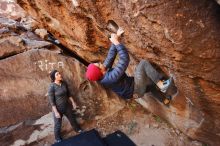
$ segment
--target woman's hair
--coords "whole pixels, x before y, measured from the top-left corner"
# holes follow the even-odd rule
[[[55,80],[55,76],[56,72],[59,72],[56,70],[52,70],[50,73],[51,82],[54,82]]]

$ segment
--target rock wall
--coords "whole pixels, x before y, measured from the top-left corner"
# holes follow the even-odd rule
[[[188,0],[183,1],[179,0],[158,0],[154,1],[146,0],[134,0],[130,1],[120,0],[102,1],[94,0],[90,1],[76,0],[69,0],[65,1],[59,0],[18,0],[18,4],[22,7],[40,23],[40,26],[46,28],[68,48],[89,62],[96,61],[103,61],[107,53],[109,44],[107,36],[106,23],[110,20],[114,20],[117,24],[125,29],[125,34],[122,40],[128,48],[130,55],[133,59],[128,70],[131,75],[134,70],[135,66],[140,59],[147,59],[159,65],[164,72],[168,75],[173,74],[179,93],[173,100],[169,108],[167,108],[160,104],[151,96],[146,95],[143,101],[138,101],[151,111],[167,119],[171,124],[180,129],[186,134],[191,137],[208,143],[212,145],[219,145],[220,133],[220,111],[220,100],[219,96],[220,86],[220,78],[218,74],[220,70],[220,24],[220,8],[216,2],[208,0],[196,0],[192,1]]]
[[[26,15],[25,11],[18,5],[13,1],[15,0],[1,0],[0,3],[0,17],[6,17],[16,19],[20,19],[21,17],[25,17]]]

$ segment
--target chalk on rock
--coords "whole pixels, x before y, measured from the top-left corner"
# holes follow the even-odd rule
[[[47,30],[45,29],[36,29],[35,31],[35,35],[36,34],[42,38],[43,39],[45,39],[48,34]]]
[[[72,0],[73,5],[76,7],[80,6],[79,5],[78,1],[76,0]]]

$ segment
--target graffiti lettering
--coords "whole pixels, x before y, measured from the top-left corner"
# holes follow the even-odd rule
[[[64,63],[62,61],[56,62],[50,62],[47,60],[41,61],[43,60],[40,60],[34,63],[34,64],[38,66],[39,67],[41,71],[45,71],[52,70],[56,68],[60,69],[58,68],[64,68]]]

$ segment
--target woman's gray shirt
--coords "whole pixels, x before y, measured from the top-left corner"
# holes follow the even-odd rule
[[[69,97],[69,92],[67,84],[64,82],[61,83],[61,85],[59,85],[53,82],[53,83],[50,84],[48,91],[49,101],[51,106],[56,106],[56,108],[57,108],[59,112],[65,112],[65,111],[67,107],[68,99],[70,96]]]

